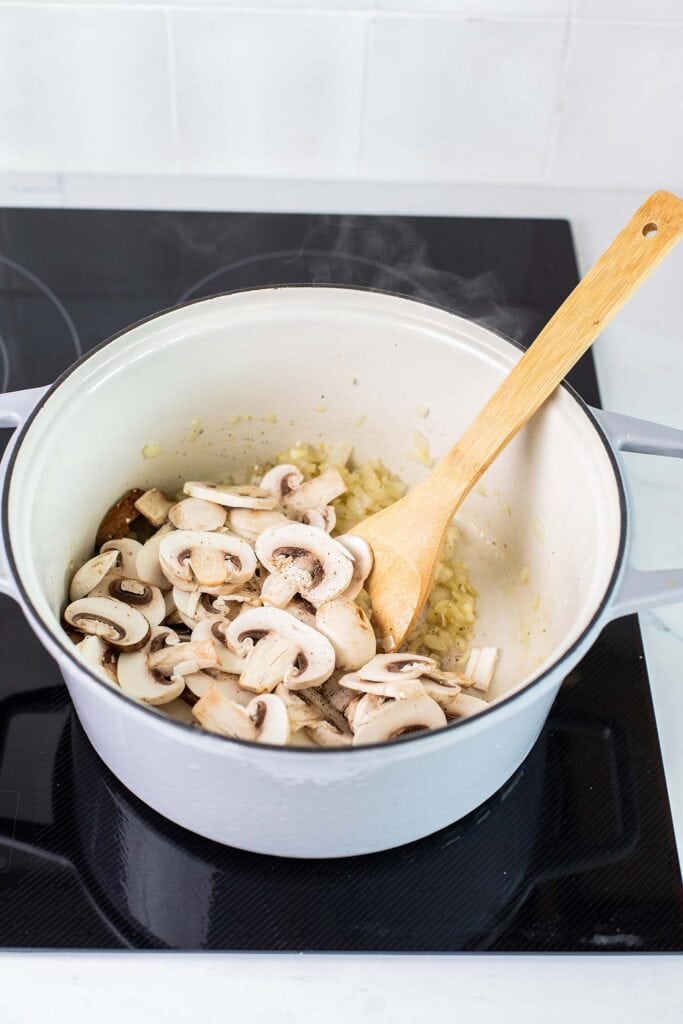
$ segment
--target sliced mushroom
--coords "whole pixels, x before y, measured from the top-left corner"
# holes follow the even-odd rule
[[[342,476],[336,468],[332,467],[313,478],[303,483],[284,498],[284,510],[289,514],[302,512],[313,509],[322,509],[335,499],[345,493],[347,488]]]
[[[229,524],[232,531],[239,536],[253,544],[261,533],[274,526],[286,525],[290,520],[281,512],[274,510],[266,510],[240,508],[229,510]]]
[[[216,502],[208,501],[198,498],[186,498],[173,505],[168,514],[169,520],[177,530],[192,531],[214,531],[224,526],[227,518],[227,513],[224,507]]]
[[[332,748],[351,746],[354,741],[354,738],[350,730],[342,730],[326,720],[316,725],[307,727],[306,731],[318,746]]]
[[[336,525],[336,512],[333,506],[329,505],[321,509],[310,509],[300,512],[296,517],[298,521],[329,533],[333,531]]]
[[[217,617],[228,619],[234,619],[242,606],[255,607],[260,606],[260,598],[249,591],[237,591],[227,594],[215,594],[198,590],[190,592],[181,590],[175,586],[173,591],[177,609],[183,622],[192,630],[198,622]]]
[[[245,707],[224,696],[216,686],[210,686],[205,693],[192,707],[192,713],[202,726],[209,731],[232,738],[255,741],[257,732],[256,726]]]
[[[402,678],[399,673],[391,681],[379,682],[370,681],[363,679],[356,673],[350,673],[342,677],[340,683],[349,690],[381,697],[399,700],[418,697],[428,692],[420,679],[410,678]]]
[[[290,735],[289,747],[313,749],[317,748],[318,744],[310,737],[305,729],[300,729]]]
[[[264,694],[253,698],[246,708],[224,696],[216,686],[211,686],[192,709],[195,716],[206,729],[233,738],[280,745],[286,744],[289,738],[290,730],[287,711],[282,701],[273,694]]]
[[[227,633],[230,622],[223,617],[214,615],[213,617],[203,619],[195,625],[191,635],[192,641],[202,641],[211,640],[216,647],[219,664],[221,671],[240,676],[244,669],[246,660],[237,656],[228,646]]]
[[[92,597],[111,597],[135,608],[142,613],[152,626],[159,626],[166,617],[166,605],[164,597],[159,589],[137,579],[131,579],[123,578],[117,575],[109,575],[104,578],[92,592]]]
[[[119,562],[121,557],[118,551],[105,551],[85,562],[76,572],[71,582],[69,596],[71,601],[77,600],[87,596],[107,575]]]
[[[395,653],[393,654],[379,654],[374,657],[357,671],[358,676],[363,680],[380,683],[385,682],[394,682],[398,679],[417,679],[428,669],[436,668],[435,659],[410,653]]]
[[[323,603],[318,609],[316,615],[316,629],[330,640],[335,651],[336,667],[348,671],[352,671],[366,664],[376,652],[376,638],[369,620],[363,609],[345,597],[339,597],[334,600]]]
[[[81,659],[105,681],[114,685],[118,685],[117,668],[118,652],[106,644],[99,636],[92,635],[84,637],[75,647]]]
[[[387,701],[370,714],[366,715],[360,723],[354,718],[354,731],[353,742],[355,746],[388,741],[409,732],[426,729],[431,730],[440,729],[447,724],[446,716],[436,701],[425,695],[412,698]]]
[[[334,650],[328,639],[280,609],[263,607],[248,609],[231,622],[227,630],[227,640],[230,647],[238,656],[248,658],[265,643],[265,650],[260,654],[256,663],[253,658],[242,674],[240,681],[243,686],[264,688],[256,672],[267,671],[268,662],[272,665],[267,678],[272,679],[274,675],[279,674],[270,688],[283,681],[288,688],[298,690],[319,685],[330,677],[334,669]],[[285,657],[285,648],[289,648],[289,652]],[[277,663],[277,674],[273,666]]]
[[[135,651],[145,646],[150,636],[150,626],[146,618],[136,609],[116,599],[101,597],[87,597],[68,604],[64,616],[67,623],[85,634],[98,636],[118,650]]]
[[[489,688],[494,673],[498,652],[497,647],[472,647],[464,673],[466,677],[472,680],[473,688],[486,692]]]
[[[335,674],[321,686],[319,691],[321,695],[333,708],[342,713],[344,713],[354,696],[348,689],[340,684],[337,674]]]
[[[283,608],[297,592],[316,607],[341,595],[349,585],[353,571],[352,557],[347,550],[323,532],[312,527],[297,523],[291,523],[285,526],[270,528],[258,537],[255,547],[258,558],[271,574],[264,582],[261,595],[264,602]]]
[[[190,481],[184,484],[184,492],[192,497],[201,499],[234,508],[265,509],[274,509],[278,503],[277,497],[269,491],[261,488],[247,485],[231,486],[223,486],[208,482]]]
[[[148,660],[150,669],[163,675],[178,678],[207,669],[220,669],[220,664],[216,647],[211,640],[176,643],[150,651]]]
[[[142,495],[134,504],[135,509],[142,515],[155,527],[160,527],[166,520],[173,503],[167,499],[163,492],[156,488],[145,491]]]
[[[97,531],[95,543],[98,550],[106,541],[116,538],[124,538],[129,531],[131,523],[138,517],[139,513],[135,506],[136,502],[141,498],[144,492],[139,488],[133,488],[127,492],[107,511],[100,524]]]
[[[203,590],[216,592],[216,588],[229,587],[235,591],[252,577],[256,568],[256,558],[253,550],[246,541],[230,535],[212,532],[178,530],[164,537],[159,546],[159,559],[162,571],[172,584],[182,590]]]
[[[185,687],[184,680],[179,676],[169,679],[164,678],[164,674],[153,664],[153,660],[165,652],[172,651],[181,646],[189,646],[179,644],[175,632],[167,627],[153,627],[149,641],[145,648],[134,653],[120,654],[118,662],[118,677],[120,686],[129,696],[153,705],[165,704],[179,697]]]
[[[272,493],[279,503],[290,496],[292,492],[298,489],[304,481],[304,476],[296,466],[288,464],[282,464],[274,467],[263,476],[260,485],[261,489]]]
[[[162,540],[174,532],[173,525],[166,524],[141,547],[136,556],[136,574],[141,580],[157,587],[163,592],[170,590],[172,585],[161,570],[159,559],[159,551]]]
[[[201,698],[212,685],[217,687],[224,696],[245,707],[254,697],[253,692],[247,691],[240,686],[238,676],[215,670],[208,670],[184,675],[186,688],[194,697]]]
[[[363,588],[366,580],[372,571],[373,563],[373,555],[369,544],[361,537],[351,534],[346,534],[337,538],[338,542],[348,550],[354,559],[353,575],[350,584],[344,592],[344,596],[352,600],[356,598]]]
[[[112,568],[111,573],[127,578],[138,578],[137,557],[142,548],[140,542],[132,539],[122,538],[109,540],[101,546],[101,553],[117,551],[119,555],[119,560],[116,566]]]
[[[290,723],[288,713],[283,701],[274,694],[262,694],[252,700],[246,709],[257,729],[257,742],[278,745],[286,745],[290,737]]]

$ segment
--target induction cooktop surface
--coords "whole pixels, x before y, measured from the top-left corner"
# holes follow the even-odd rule
[[[78,724],[58,670],[11,601],[0,596],[0,640],[6,653],[0,664],[0,946],[27,948],[151,948],[298,951],[677,951],[683,949],[683,910],[679,869],[637,618],[611,623],[563,686],[548,722],[527,760],[499,792],[467,818],[428,838],[393,851],[337,861],[298,861],[248,854],[199,838],[162,818],[126,790],[101,762]],[[182,302],[235,289],[285,283],[329,283],[375,288],[426,299],[491,326],[522,344],[528,344],[578,280],[570,227],[562,221],[496,219],[7,209],[0,212],[0,387],[5,391],[51,383],[76,357],[131,323]],[[588,354],[569,378],[588,403],[600,404],[594,366]]]

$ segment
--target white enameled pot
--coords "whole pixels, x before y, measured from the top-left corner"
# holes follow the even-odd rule
[[[538,736],[561,682],[611,617],[683,598],[683,572],[637,572],[628,563],[628,513],[617,450],[683,456],[683,432],[590,410],[564,385],[491,468],[459,513],[463,556],[479,595],[476,641],[501,649],[490,709],[441,731],[365,748],[337,750],[281,749],[233,741],[170,721],[99,680],[80,663],[60,624],[69,577],[92,550],[94,532],[104,510],[128,487],[158,485],[172,494],[186,478],[245,477],[252,466],[300,440],[353,444],[357,460],[380,458],[411,484],[428,472],[414,457],[416,431],[422,431],[437,458],[452,444],[521,354],[515,346],[484,327],[422,303],[380,293],[338,288],[298,287],[247,291],[196,302],[138,324],[91,352],[50,388],[0,396],[0,425],[18,427],[3,463],[3,546],[0,588],[20,603],[34,631],[60,667],[82,724],[97,753],[131,791],[166,817],[202,835],[246,850],[300,857],[344,856],[389,848],[429,834],[465,815],[495,792],[522,762]],[[147,445],[158,446],[156,458],[143,458]]]

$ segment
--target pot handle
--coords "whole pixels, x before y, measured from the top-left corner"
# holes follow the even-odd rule
[[[0,427],[7,427],[15,430],[23,424],[38,402],[47,390],[47,386],[19,391],[0,394]],[[0,537],[0,592],[16,599],[17,594],[8,568],[6,554]],[[16,432],[6,447],[0,466],[0,493],[4,492],[5,478],[9,461],[16,437]]]
[[[683,600],[683,568],[645,571],[638,570],[627,563],[609,609],[610,618],[614,618]],[[613,447],[618,451],[683,458],[683,430],[661,425],[620,414],[592,409],[593,414],[599,422]]]

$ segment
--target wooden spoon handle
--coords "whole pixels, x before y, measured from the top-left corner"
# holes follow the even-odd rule
[[[472,487],[506,445],[547,399],[612,318],[683,235],[683,200],[666,191],[657,191],[646,200],[560,307],[457,443],[425,483],[434,497],[440,495],[444,519],[453,514]]]

